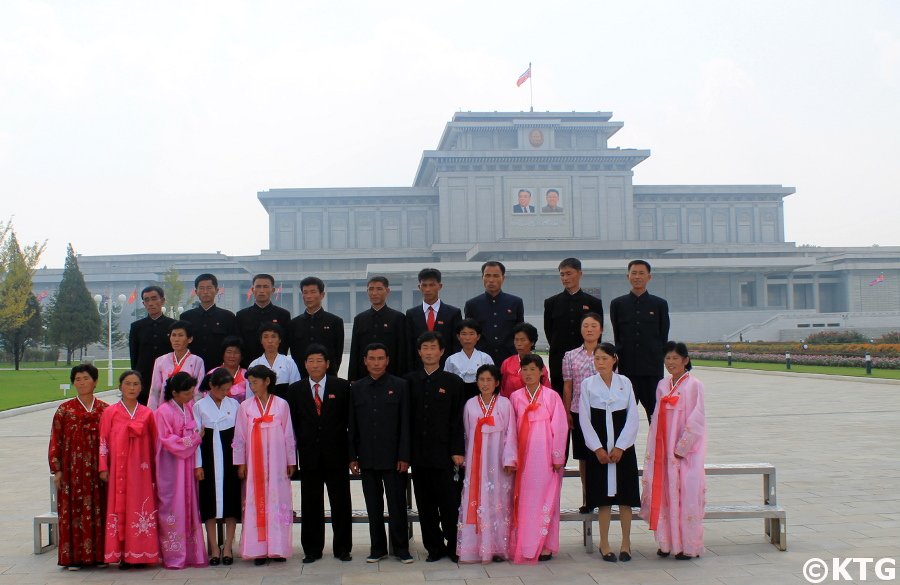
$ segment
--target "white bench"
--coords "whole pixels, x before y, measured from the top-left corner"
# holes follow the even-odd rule
[[[50,489],[50,511],[44,514],[34,517],[34,554],[39,555],[57,546],[58,544],[58,514],[57,491],[52,474],[49,479]],[[48,544],[43,544],[43,525],[48,525]]]

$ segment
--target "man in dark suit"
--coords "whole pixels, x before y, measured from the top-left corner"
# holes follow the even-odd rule
[[[302,376],[307,376],[304,363],[307,346],[317,343],[326,347],[330,359],[328,373],[336,376],[341,365],[344,343],[344,322],[340,317],[324,310],[321,306],[325,296],[325,283],[317,277],[310,276],[301,280],[300,287],[305,309],[303,313],[292,320],[287,328],[291,354]]]
[[[563,397],[562,361],[566,352],[581,346],[583,342],[580,330],[581,318],[584,314],[592,312],[600,315],[602,327],[603,308],[601,300],[584,292],[579,285],[583,275],[581,261],[576,258],[566,258],[559,265],[558,270],[564,290],[558,294],[544,300],[544,332],[549,344],[549,371],[552,387]]]
[[[464,307],[465,316],[476,320],[482,326],[482,336],[476,348],[491,356],[494,364],[501,364],[507,358],[516,353],[513,343],[513,327],[518,324],[524,322],[524,305],[521,298],[501,291],[505,278],[506,267],[499,261],[489,261],[482,264],[481,271],[485,292],[467,301]]]
[[[354,474],[361,473],[362,487],[369,519],[370,551],[367,562],[376,563],[388,555],[388,543],[383,520],[385,496],[388,504],[391,553],[405,564],[413,562],[409,549],[409,537],[407,531],[406,479],[410,460],[410,406],[407,382],[386,372],[390,360],[385,344],[372,343],[362,351],[368,375],[352,383],[349,428],[350,469]]]
[[[535,206],[530,204],[532,196],[530,191],[526,189],[520,189],[518,192],[518,203],[513,206],[513,213],[520,214],[531,214],[535,213]]]
[[[352,536],[351,527],[352,509],[348,468],[349,459],[348,436],[350,396],[350,382],[328,374],[329,364],[328,349],[321,345],[311,343],[306,349],[304,364],[307,375],[300,381],[292,384],[287,394],[297,446],[301,486],[301,542],[304,552],[303,563],[311,563],[321,558],[325,540],[324,488],[327,488],[332,520],[334,557],[342,561],[351,561]]]
[[[440,360],[445,351],[441,333],[426,330],[417,340],[417,353],[423,365],[404,376],[409,386],[412,421],[411,464],[423,544],[428,552],[426,562],[435,562],[446,556],[456,563],[457,526],[460,498],[459,467],[465,462],[465,447],[463,423],[463,380],[457,376],[442,370]],[[454,465],[458,477],[454,481]]]
[[[145,406],[148,402],[153,366],[157,358],[171,351],[171,346],[169,340],[169,328],[175,320],[164,315],[162,309],[165,302],[164,290],[156,285],[144,288],[141,292],[141,297],[147,316],[132,323],[129,332],[129,346],[131,369],[138,371],[142,378],[142,387],[137,401]]]
[[[258,274],[253,277],[252,284],[252,290],[254,297],[254,304],[237,312],[236,317],[236,332],[244,342],[241,362],[241,366],[245,368],[263,353],[260,337],[259,326],[264,323],[277,323],[285,333],[281,340],[278,352],[284,355],[288,353],[290,338],[287,329],[291,319],[289,311],[271,303],[271,298],[274,292],[275,278],[268,274]]]
[[[628,294],[615,298],[610,304],[609,315],[613,330],[619,361],[618,372],[631,380],[636,399],[644,406],[649,421],[655,409],[657,384],[663,377],[664,346],[668,339],[670,323],[668,306],[666,300],[647,293],[647,285],[652,278],[650,263],[643,260],[632,260],[628,265],[627,277],[632,288]]]
[[[408,372],[409,346],[406,338],[407,334],[406,318],[404,314],[386,305],[390,291],[388,279],[383,276],[372,276],[367,283],[367,293],[372,307],[356,315],[353,322],[348,369],[348,377],[352,382],[366,375],[363,364],[364,350],[369,344],[380,343],[385,346],[389,358],[388,373],[399,376]]]
[[[200,305],[181,314],[180,319],[192,323],[193,339],[189,347],[190,352],[204,360],[205,373],[222,364],[223,352],[222,343],[227,336],[235,334],[235,316],[231,311],[218,307],[215,303],[218,292],[218,282],[215,274],[205,273],[196,277],[194,282],[196,295],[200,301]]]
[[[440,270],[433,268],[424,268],[418,274],[418,287],[422,295],[423,300],[422,305],[411,308],[406,311],[406,319],[408,330],[407,339],[412,344],[410,365],[414,368],[420,367],[422,363],[415,345],[420,335],[427,331],[435,331],[441,333],[446,349],[441,358],[440,364],[442,368],[447,357],[461,349],[455,333],[456,327],[463,317],[460,309],[444,302],[438,297],[442,287]]]

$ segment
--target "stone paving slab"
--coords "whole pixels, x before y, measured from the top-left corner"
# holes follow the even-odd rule
[[[288,563],[260,567],[238,560],[235,566],[175,571],[154,568],[121,572],[116,567],[68,572],[56,567],[56,550],[38,556],[32,555],[32,517],[48,510],[49,488],[46,455],[52,409],[35,410],[0,419],[0,457],[7,473],[0,475],[0,584],[121,584],[204,585],[215,582],[266,585],[301,583],[312,585],[400,585],[422,583],[445,585],[641,584],[695,584],[804,583],[803,564],[812,557],[890,557],[898,560],[900,543],[900,383],[850,378],[764,374],[752,371],[698,368],[694,373],[707,384],[708,463],[770,462],[777,467],[778,503],[787,509],[788,552],[780,552],[764,539],[762,520],[710,521],[705,524],[705,555],[689,562],[657,558],[654,540],[643,521],[633,523],[631,563],[604,563],[598,554],[584,552],[580,523],[563,523],[561,533],[562,550],[551,562],[519,567],[508,563],[456,566],[448,560],[427,564],[418,548],[419,531],[410,546],[417,562],[407,566],[389,558],[377,564],[367,564],[368,528],[354,524],[354,561],[344,564],[329,556],[308,566],[300,564],[299,526],[295,527],[295,556]],[[763,484],[758,476],[709,478],[708,501],[759,504]],[[577,507],[582,501],[577,480],[567,479],[562,494],[563,507]],[[637,448],[642,461],[646,440],[647,423],[642,419]],[[619,548],[619,525],[613,524],[610,537],[615,551]],[[363,508],[358,482],[353,482],[354,507]],[[299,502],[299,486],[294,487],[295,502]]]

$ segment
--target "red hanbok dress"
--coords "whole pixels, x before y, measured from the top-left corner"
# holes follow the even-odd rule
[[[156,430],[153,413],[148,407],[138,404],[131,414],[121,402],[107,408],[101,417],[99,471],[109,471],[108,483],[105,546],[105,562],[112,563],[122,561],[134,564],[149,564],[160,562],[158,523],[155,493],[155,452]]]
[[[54,415],[49,446],[49,464],[51,473],[62,473],[57,493],[59,525],[58,564],[62,566],[89,566],[104,563],[104,523],[106,511],[106,490],[99,477],[100,418],[108,404],[96,398],[87,407],[77,397],[61,404]]]

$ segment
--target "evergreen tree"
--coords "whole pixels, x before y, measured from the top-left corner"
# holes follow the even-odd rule
[[[46,244],[34,244],[21,249],[11,223],[0,224],[0,236],[4,240],[0,249],[0,304],[0,337],[4,346],[13,354],[15,369],[18,370],[20,361],[26,347],[41,338],[41,326],[40,307],[32,291],[32,275]]]
[[[184,285],[180,278],[180,274],[176,268],[170,267],[168,271],[164,274],[163,281],[163,288],[165,292],[166,302],[165,304],[167,308],[176,308],[184,305],[183,301],[185,289]]]
[[[66,350],[66,364],[71,365],[75,351],[101,339],[101,332],[106,333],[95,303],[85,283],[83,275],[79,268],[73,247],[69,243],[62,280],[50,303],[48,313],[48,330],[47,335],[49,343]]]

